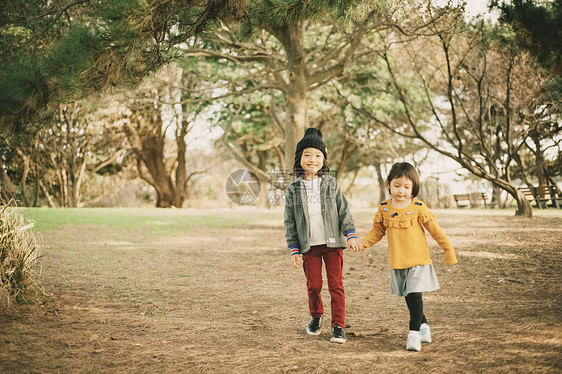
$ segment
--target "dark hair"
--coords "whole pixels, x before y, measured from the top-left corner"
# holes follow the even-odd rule
[[[390,192],[390,185],[391,181],[398,178],[405,177],[412,181],[412,198],[417,196],[419,192],[419,176],[416,170],[410,163],[406,162],[402,162],[400,163],[396,163],[392,166],[390,171],[387,177],[387,183],[389,187],[389,194]]]
[[[304,151],[304,149],[297,151],[295,155],[295,160],[294,164],[293,171],[296,177],[300,177],[305,175],[304,169],[302,169],[301,163],[302,155]],[[318,175],[320,176],[329,174],[330,169],[327,161],[325,157],[324,159],[322,168],[318,171]]]

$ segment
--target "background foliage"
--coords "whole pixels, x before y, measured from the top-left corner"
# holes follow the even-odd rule
[[[487,179],[497,206],[504,206],[510,197],[518,203],[518,214],[531,215],[529,203],[517,193],[517,186],[558,182],[561,170],[560,86],[560,2],[542,3],[521,0],[490,5],[500,10],[500,23],[468,18],[462,5],[434,6],[423,1],[272,1],[178,2],[170,0],[64,1],[49,2],[10,0],[0,6],[0,144],[0,193],[3,200],[16,199],[28,206],[60,206],[153,204],[163,207],[204,206],[206,201],[224,205],[222,182],[231,170],[245,166],[266,182],[271,171],[291,168],[294,146],[308,125],[321,129],[330,152],[329,161],[349,196],[366,193],[358,182],[368,177],[377,188],[373,201],[384,198],[384,173],[393,162],[407,159],[421,169],[437,152],[457,162],[468,180]],[[438,185],[425,198],[435,205],[447,206],[446,198],[435,195]],[[439,184],[439,173],[427,177]]]

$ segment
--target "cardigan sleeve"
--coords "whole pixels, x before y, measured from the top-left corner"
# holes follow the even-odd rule
[[[353,238],[357,238],[353,217],[352,217],[347,200],[341,191],[341,190],[334,178],[333,182],[335,186],[336,201],[337,211],[340,229],[342,234],[345,235],[348,241]]]
[[[428,209],[426,214],[420,215],[420,221],[433,238],[439,245],[443,249],[444,259],[446,265],[452,265],[458,262],[451,244],[433,215]]]
[[[382,212],[379,207],[379,211],[375,215],[373,222],[373,226],[370,232],[362,239],[364,243],[364,249],[371,246],[375,244],[383,238],[386,232],[386,228],[383,224],[383,217]]]
[[[291,255],[299,253],[300,246],[298,236],[296,224],[295,211],[295,195],[293,190],[290,185],[287,190],[285,203],[284,216],[285,235],[286,239],[287,245],[291,251]]]

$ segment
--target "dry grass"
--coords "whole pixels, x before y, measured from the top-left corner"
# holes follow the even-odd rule
[[[29,303],[37,296],[39,288],[38,285],[38,276],[36,272],[36,266],[39,244],[37,237],[32,232],[33,223],[26,221],[17,208],[2,204],[0,207],[0,309],[9,307],[12,302],[18,302]]]
[[[461,373],[562,373],[562,266],[559,258],[562,253],[562,212],[538,212],[533,219],[513,217],[513,212],[447,210],[434,212],[458,253],[459,265],[445,267],[440,249],[431,241],[431,252],[441,289],[424,295],[424,308],[432,329],[433,343],[424,345],[421,352],[409,352],[404,349],[408,326],[408,313],[404,301],[389,294],[387,256],[384,242],[360,254],[345,253],[344,276],[348,341],[342,345],[330,343],[329,324],[330,319],[329,296],[324,289],[326,315],[321,335],[313,338],[304,333],[308,318],[305,281],[302,269],[292,268],[284,240],[282,211],[275,216],[262,211],[218,212],[217,216],[239,216],[239,227],[177,227],[164,236],[155,236],[145,227],[110,227],[98,224],[66,225],[43,232],[43,284],[52,297],[37,306],[16,305],[7,313],[0,313],[0,373],[387,373],[392,372]],[[197,212],[174,210],[137,211],[133,214],[150,216],[152,228],[171,218],[197,217]],[[360,234],[365,234],[372,223],[372,212],[357,212],[353,213]]]

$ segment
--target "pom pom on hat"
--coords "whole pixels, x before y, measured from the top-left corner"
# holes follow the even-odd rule
[[[320,150],[323,154],[327,160],[327,149],[325,144],[322,139],[322,134],[320,130],[315,128],[308,128],[305,132],[304,137],[297,143],[295,155],[307,148],[315,148]]]

